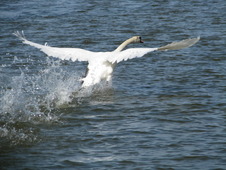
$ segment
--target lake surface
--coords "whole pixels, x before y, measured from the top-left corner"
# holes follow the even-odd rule
[[[0,153],[0,169],[133,169],[226,169],[226,22],[225,0],[170,1],[166,0],[154,1],[137,0],[101,1],[93,0],[79,1],[59,0],[53,1],[37,0],[1,0],[0,5]],[[79,91],[81,85],[79,79],[84,76],[87,63],[64,61],[48,57],[37,49],[23,44],[12,33],[18,30],[24,30],[25,36],[32,41],[43,44],[47,42],[50,46],[83,48],[94,51],[112,51],[123,41],[135,35],[141,35],[145,44],[132,44],[129,48],[144,47],[158,47],[174,41],[200,36],[201,40],[196,45],[182,50],[150,53],[141,58],[119,63],[116,67],[111,85],[101,84],[94,89]]]

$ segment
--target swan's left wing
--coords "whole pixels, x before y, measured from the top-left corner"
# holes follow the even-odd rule
[[[43,52],[49,56],[55,57],[64,60],[68,60],[77,61],[75,60],[82,61],[87,61],[91,60],[92,56],[95,56],[95,53],[90,51],[78,48],[65,48],[51,47],[46,45],[42,45],[37,43],[32,42],[26,39],[23,33],[23,31],[21,35],[18,31],[13,34],[18,37],[24,44],[27,44],[31,46],[35,47],[39,49]]]
[[[155,51],[159,49],[157,48],[131,48],[126,50],[125,50],[121,52],[112,52],[112,53],[107,59],[109,62],[114,63],[118,63],[122,61],[125,61],[129,59],[138,58],[144,56],[144,55],[153,51]]]

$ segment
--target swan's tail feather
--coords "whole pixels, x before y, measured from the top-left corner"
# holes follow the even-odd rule
[[[21,40],[22,40],[23,43],[26,44],[33,46],[39,49],[43,48],[43,45],[38,44],[30,41],[26,39],[26,38],[23,31],[21,31],[21,33],[18,31],[16,31],[12,34],[16,36]]]
[[[195,38],[187,39],[177,42],[174,42],[169,44],[165,46],[163,46],[157,49],[160,51],[175,50],[186,48],[191,46],[197,43],[200,39],[200,37]]]

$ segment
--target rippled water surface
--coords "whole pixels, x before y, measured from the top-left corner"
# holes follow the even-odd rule
[[[226,56],[225,43],[226,35],[225,0],[194,1],[166,0],[155,1],[136,0],[102,1],[92,0],[80,1],[58,0],[54,1],[34,0],[1,0],[0,5],[0,159],[1,169],[140,169],[226,169]],[[151,53],[142,58],[130,60],[117,64],[111,85],[101,84],[97,88],[79,91],[81,85],[79,80],[84,75],[86,68],[86,63],[62,61],[47,56],[36,49],[21,43],[12,33],[17,30],[24,30],[25,34],[28,39],[41,44],[48,42],[50,46],[83,48],[94,51],[112,51],[123,41],[135,35],[143,36],[144,44],[133,44],[129,47],[158,47],[171,42],[193,37],[201,36],[201,40],[194,46],[183,50]]]

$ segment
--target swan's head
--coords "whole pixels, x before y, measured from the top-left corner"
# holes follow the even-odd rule
[[[143,43],[141,36],[135,36],[133,37],[132,38],[134,43]]]

